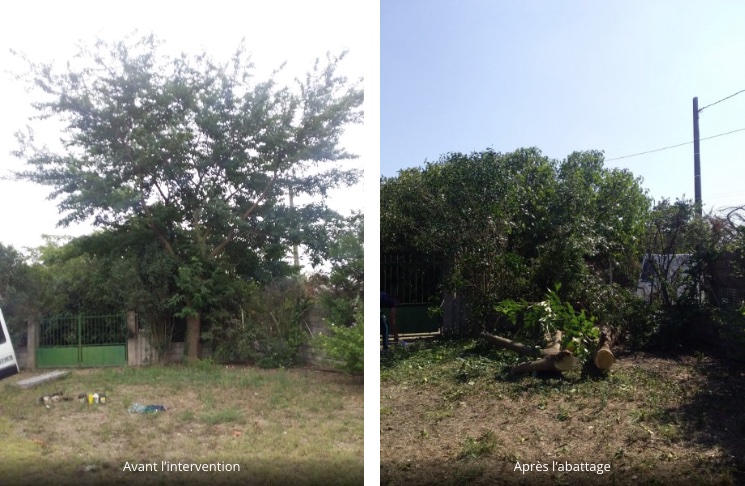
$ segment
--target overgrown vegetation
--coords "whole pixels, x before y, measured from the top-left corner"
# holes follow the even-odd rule
[[[381,216],[381,252],[426,255],[436,259],[443,270],[439,285],[440,295],[457,295],[459,314],[448,314],[448,331],[475,336],[481,331],[507,335],[515,331],[515,322],[504,318],[503,311],[519,302],[528,313],[537,312],[547,289],[554,289],[558,309],[572,307],[561,319],[571,328],[585,315],[596,317],[582,322],[591,341],[590,323],[611,328],[621,341],[638,349],[649,347],[673,347],[699,341],[697,333],[705,322],[713,322],[716,309],[742,306],[745,295],[745,207],[730,208],[699,217],[694,203],[684,200],[654,202],[648,197],[640,179],[626,170],[606,169],[601,151],[574,152],[561,162],[544,157],[538,149],[530,148],[502,154],[489,150],[470,154],[450,153],[420,168],[402,169],[396,177],[381,179],[381,204],[387,208]],[[641,274],[649,290],[643,300],[637,288]],[[720,325],[734,331],[740,326],[730,319]]]
[[[610,464],[609,484],[738,484],[744,480],[742,400],[725,390],[743,389],[744,368],[721,358],[745,361],[745,205],[702,215],[690,200],[651,201],[638,178],[626,170],[606,169],[601,151],[575,152],[562,161],[551,160],[533,148],[503,154],[489,150],[469,154],[451,153],[421,167],[401,170],[396,178],[381,178],[381,244],[383,254],[432,257],[442,270],[436,301],[443,302],[444,336],[396,348],[381,357],[381,476],[386,484],[593,484],[594,476],[556,473],[525,475],[516,469],[516,463],[593,462]],[[595,369],[552,366],[563,356],[547,338],[562,330],[561,348],[585,359],[600,343],[613,344],[615,356],[603,348],[594,356]],[[540,359],[516,367],[520,355],[541,355]],[[516,369],[527,372],[521,379],[513,376]],[[602,350],[605,368],[597,363]]]
[[[203,303],[205,322],[202,340],[212,351],[214,359],[225,362],[254,364],[265,368],[293,366],[299,362],[301,346],[308,344],[311,336],[310,319],[325,319],[337,332],[330,342],[334,364],[344,362],[346,371],[362,373],[362,334],[361,305],[363,280],[363,218],[361,213],[337,220],[335,226],[327,228],[325,255],[330,266],[328,271],[307,277],[281,265],[271,278],[235,278],[217,274],[212,282],[224,290]],[[48,240],[47,244],[25,255],[9,247],[0,246],[4,274],[0,286],[0,304],[11,325],[15,343],[24,337],[26,319],[34,315],[51,316],[89,314],[121,314],[133,309],[158,356],[164,356],[174,338],[184,340],[185,326],[176,280],[178,269],[173,260],[158,251],[157,244],[135,240],[125,256],[115,257],[107,252],[108,245],[119,245],[111,235],[97,234],[66,240]]]
[[[296,364],[298,359],[299,347],[307,341],[309,335],[307,319],[313,304],[313,300],[307,280],[300,277],[277,280],[264,287],[254,286],[248,289],[241,307],[241,315],[213,323],[205,337],[214,343],[215,359],[225,362],[243,362],[254,363],[263,368],[286,367]]]
[[[381,179],[381,204],[387,208],[380,219],[382,252],[413,252],[429,255],[439,260],[445,269],[441,284],[442,292],[456,293],[466,310],[459,330],[473,334],[484,328],[491,330],[499,324],[495,306],[507,299],[539,302],[546,290],[561,282],[560,298],[578,304],[584,296],[585,280],[596,277],[607,283],[612,271],[614,281],[627,286],[635,284],[638,274],[644,222],[651,205],[638,179],[626,170],[604,168],[601,152],[575,152],[562,161],[551,160],[534,148],[502,154],[489,150],[469,154],[452,153],[420,168],[402,170],[397,177]]]
[[[326,261],[334,227],[347,225],[345,219],[326,205],[328,191],[355,183],[361,172],[343,165],[355,156],[339,144],[346,128],[363,120],[361,80],[350,80],[337,72],[346,54],[328,55],[290,86],[280,86],[273,77],[258,81],[244,45],[239,45],[229,61],[215,59],[209,54],[168,56],[156,36],[135,34],[117,42],[99,41],[80,45],[80,52],[61,66],[52,62],[38,62],[16,53],[28,66],[19,76],[35,97],[29,128],[18,133],[16,156],[27,164],[14,177],[47,186],[59,203],[60,225],[90,220],[100,231],[39,253],[41,267],[54,266],[33,290],[7,296],[35,300],[42,294],[59,301],[51,308],[90,313],[99,306],[109,313],[139,305],[152,323],[175,316],[185,321],[182,326],[188,359],[198,359],[203,332],[220,320],[238,318],[245,295],[298,272],[286,259],[293,245],[301,246],[316,265]],[[297,340],[287,316],[266,313],[249,323],[267,343],[260,353],[274,364],[287,362],[284,342],[294,347]],[[49,119],[62,123],[61,142],[56,148],[34,138],[34,129]],[[39,305],[24,309],[18,303],[18,312],[46,313],[50,310]],[[58,279],[55,270],[83,278]],[[288,192],[297,203],[288,203]]]
[[[352,217],[350,228],[335,239],[330,251],[332,268],[325,286],[320,295],[320,301],[326,313],[324,320],[329,327],[329,333],[317,335],[314,343],[324,354],[327,361],[333,366],[355,376],[361,376],[364,371],[364,308],[363,304],[364,288],[364,220],[361,214]]]
[[[320,335],[316,337],[315,344],[324,351],[327,361],[334,366],[355,376],[362,376],[364,371],[364,325],[363,306],[358,300],[356,304],[355,323],[351,326],[330,322],[329,335]]]

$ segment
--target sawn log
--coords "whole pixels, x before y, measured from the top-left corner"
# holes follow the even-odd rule
[[[482,332],[480,336],[495,346],[513,351],[524,356],[532,357],[537,359],[531,362],[522,363],[514,367],[511,371],[512,374],[530,373],[534,371],[565,371],[577,368],[580,365],[578,359],[570,352],[560,348],[562,335],[561,331],[556,331],[552,336],[548,337],[549,345],[544,348],[531,347],[500,336],[496,336],[488,333]]]

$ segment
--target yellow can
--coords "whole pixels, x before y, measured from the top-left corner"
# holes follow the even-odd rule
[[[93,394],[88,394],[87,397],[88,403],[89,405],[93,404],[94,398]]]

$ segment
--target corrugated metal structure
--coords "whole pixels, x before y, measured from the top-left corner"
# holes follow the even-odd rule
[[[685,290],[687,284],[689,265],[691,254],[650,254],[645,256],[642,264],[642,268],[636,292],[638,296],[650,302],[658,292],[660,292],[663,280],[667,282],[671,289],[675,289],[678,297],[682,295]]]

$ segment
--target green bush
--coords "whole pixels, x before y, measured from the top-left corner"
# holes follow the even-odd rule
[[[315,345],[324,350],[324,359],[336,368],[354,375],[362,375],[364,371],[364,322],[362,306],[356,299],[355,323],[351,326],[338,325],[330,323],[329,335],[319,335],[314,340]]]
[[[597,325],[615,330],[618,338],[617,344],[624,343],[636,349],[644,348],[652,344],[661,326],[666,328],[666,314],[660,310],[659,303],[649,303],[636,295],[630,290],[615,283],[609,284],[597,276],[588,275],[583,280],[579,290],[572,295],[571,299],[577,302],[590,314],[595,316]]]
[[[205,337],[212,342],[216,360],[223,362],[247,362],[265,368],[290,367],[298,362],[300,346],[308,341],[309,337],[305,320],[313,302],[305,280],[301,278],[283,278],[275,281],[264,287],[253,286],[246,291],[241,315],[236,317],[223,315],[221,319],[214,322]]]

